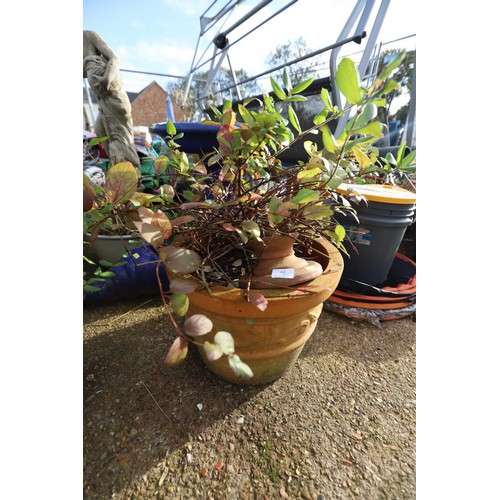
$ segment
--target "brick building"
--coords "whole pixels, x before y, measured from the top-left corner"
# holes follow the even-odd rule
[[[131,104],[132,112],[132,118],[134,126],[149,126],[155,123],[166,121],[166,104],[167,92],[156,82],[154,81],[139,92],[127,92]],[[89,89],[92,106],[92,113],[90,109],[88,96],[85,87],[83,90],[83,126],[84,130],[91,130],[93,121],[98,116],[97,98],[90,88]],[[178,104],[173,99],[171,101],[174,112],[175,122],[181,122],[186,121],[186,116]]]
[[[149,126],[154,123],[162,122],[166,122],[166,104],[167,92],[156,82],[154,81],[138,93],[128,93],[132,109],[132,117],[134,126]],[[172,100],[172,105],[176,122],[186,121],[186,116],[178,104]]]

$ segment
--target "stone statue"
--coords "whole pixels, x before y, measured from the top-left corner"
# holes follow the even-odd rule
[[[122,86],[122,81],[119,69],[119,62],[117,57],[100,36],[96,32],[83,30],[83,77],[86,77],[98,100],[99,113],[95,125],[95,132],[98,137],[108,136],[108,141],[102,143],[109,158],[111,165],[125,161],[132,163],[138,172],[139,179],[141,175],[141,163],[134,142],[134,135],[130,101]]]

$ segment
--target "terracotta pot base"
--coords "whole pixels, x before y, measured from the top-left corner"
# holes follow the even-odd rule
[[[232,372],[225,356],[214,362],[209,362],[206,358],[203,348],[199,347],[199,352],[209,368],[224,380],[232,383],[246,385],[258,385],[271,382],[282,376],[285,371],[293,365],[299,356],[305,343],[313,333],[322,310],[324,301],[332,294],[341,278],[343,267],[343,260],[339,251],[327,241],[314,240],[314,258],[322,265],[324,272],[316,278],[300,286],[299,290],[292,288],[265,290],[251,290],[265,296],[268,301],[266,310],[262,311],[246,300],[244,290],[237,288],[213,287],[211,295],[206,291],[195,291],[189,295],[190,304],[187,316],[195,314],[204,314],[212,320],[214,326],[212,332],[202,338],[211,342],[218,331],[226,331],[232,333],[235,343],[235,353],[252,369],[254,376],[249,379],[239,377]]]

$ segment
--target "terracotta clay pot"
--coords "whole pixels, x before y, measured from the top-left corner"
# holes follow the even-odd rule
[[[251,289],[271,289],[280,286],[292,286],[306,282],[311,280],[322,274],[323,270],[322,265],[313,260],[308,260],[296,256],[293,248],[295,240],[287,235],[275,235],[274,237],[265,239],[260,241],[254,240],[251,246],[259,255],[259,263],[253,271],[251,279]],[[273,272],[278,270],[292,272],[285,279],[279,276],[273,276]],[[247,288],[248,284],[248,277],[240,279],[240,288]]]
[[[295,288],[265,289],[251,291],[264,295],[269,303],[263,312],[245,298],[246,291],[238,288],[213,287],[210,295],[205,289],[189,293],[189,309],[186,317],[196,314],[204,314],[213,321],[214,328],[202,339],[212,342],[215,334],[219,331],[226,331],[232,334],[235,344],[235,353],[252,369],[254,376],[248,379],[236,376],[230,369],[226,355],[214,362],[207,361],[203,347],[198,347],[201,356],[210,369],[223,379],[231,383],[247,385],[259,385],[277,380],[297,360],[306,342],[314,331],[323,307],[323,302],[328,299],[339,283],[343,269],[343,259],[336,247],[324,240],[312,240],[313,250],[312,259],[320,263],[324,271],[320,276]]]

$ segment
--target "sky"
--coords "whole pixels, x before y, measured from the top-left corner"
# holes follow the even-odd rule
[[[230,3],[226,0],[153,0],[140,4],[132,0],[83,0],[83,29],[97,32],[119,57],[125,91],[139,92],[153,80],[163,86],[168,82],[176,79],[130,73],[122,70],[143,71],[185,77],[189,72],[196,53],[196,64],[212,57],[214,47],[211,42],[220,29],[231,27],[245,14],[262,1],[248,0],[239,3],[225,21],[217,24],[200,39],[200,18],[208,9],[207,16],[213,16]],[[353,0],[298,0],[281,13],[250,33],[262,20],[289,4],[290,0],[273,0],[243,24],[229,33],[228,38],[230,43],[237,41],[229,50],[228,54],[234,70],[243,69],[252,77],[270,68],[265,63],[266,58],[279,45],[303,36],[310,51],[323,48],[336,42],[357,2]],[[416,21],[408,9],[414,4],[406,0],[393,0],[390,4],[377,42],[387,43],[394,40],[416,34]],[[342,50],[341,55],[357,54],[365,47],[366,37],[361,45],[351,43]],[[415,48],[416,35],[396,44],[391,44],[384,48]],[[381,3],[377,0],[367,24],[368,36]],[[207,70],[210,64],[206,64],[199,70]],[[348,35],[353,35],[357,22]],[[269,82],[266,76],[264,85]]]

